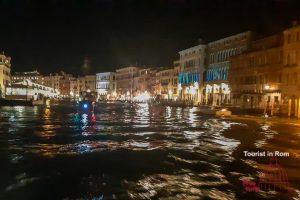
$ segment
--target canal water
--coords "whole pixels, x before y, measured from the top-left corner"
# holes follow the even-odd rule
[[[131,105],[127,104],[103,104],[97,108],[96,115],[77,113],[76,107],[68,106],[55,106],[50,108],[38,107],[0,107],[0,200],[64,199],[62,200],[84,199],[168,199],[172,200],[197,199],[300,199],[300,127],[294,124],[289,124],[241,119],[224,119],[200,115],[197,108],[185,108],[150,106],[146,104]],[[277,151],[290,153],[288,157],[277,157],[276,162],[281,168],[281,173],[288,176],[281,181],[285,189],[266,189],[260,188],[260,175],[274,163],[274,158],[262,157],[245,157],[243,151]],[[247,191],[247,187],[251,189],[256,187],[256,191]]]

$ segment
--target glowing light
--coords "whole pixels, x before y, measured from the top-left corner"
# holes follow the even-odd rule
[[[170,96],[174,93],[173,92],[172,90],[169,90],[168,93]]]
[[[265,90],[269,90],[270,88],[270,86],[269,85],[265,85],[264,88]]]
[[[180,82],[178,85],[178,90],[182,90],[182,87]]]
[[[138,95],[133,98],[134,101],[144,102],[149,100],[151,98],[150,94],[146,91],[143,93]]]
[[[199,87],[199,86],[198,82],[196,82],[195,81],[194,86],[197,90]]]
[[[71,96],[74,96],[74,94],[72,90],[70,93]]]
[[[89,93],[92,91],[89,89],[86,91]]]
[[[88,108],[88,104],[83,104],[83,106],[85,109]]]
[[[191,86],[189,92],[191,92],[189,93],[193,95],[197,94],[197,91],[195,87]]]

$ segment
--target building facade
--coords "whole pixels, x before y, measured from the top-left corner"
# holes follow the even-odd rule
[[[33,82],[41,84],[44,84],[44,77],[36,70],[32,71],[24,72],[17,72],[13,73],[12,78],[12,83],[18,82],[22,82],[24,80],[31,80]]]
[[[65,72],[61,72],[59,73],[51,73],[50,75],[46,76],[44,76],[44,84],[49,87],[53,88],[59,91],[59,83],[60,79],[64,78],[63,77],[63,73]]]
[[[165,99],[169,99],[169,100],[173,99],[173,92],[174,88],[173,87],[174,83],[173,82],[174,72],[174,68],[163,68],[165,69],[161,69],[156,72],[156,79],[155,94],[158,98]]]
[[[251,39],[251,31],[245,32],[228,37],[215,41],[208,43],[207,50],[206,70],[205,74],[206,78],[205,83],[203,94],[205,95],[204,102],[214,106],[218,106],[231,103],[230,94],[230,87],[228,84],[228,71],[231,66],[230,61],[230,57],[241,54],[247,50],[249,46]]]
[[[131,66],[133,67],[127,67],[121,68],[116,70],[116,78],[117,94],[118,98],[123,99],[132,99],[134,94],[134,80],[137,76],[138,78],[140,68],[139,67],[135,67]]]
[[[7,85],[8,87],[11,82],[11,58],[3,54],[5,53],[1,54],[0,55],[0,98],[5,96]]]
[[[71,80],[75,79],[74,78],[73,75],[64,73],[60,79],[59,80],[59,91],[61,96],[65,98],[70,98],[68,97],[72,96],[71,89]]]
[[[179,96],[181,100],[193,101],[195,105],[201,102],[201,92],[203,85],[203,76],[205,68],[206,45],[200,44],[199,45],[183,50],[179,52],[180,59],[179,62],[179,69],[180,71],[178,77],[178,84]]]
[[[6,92],[7,98],[14,99],[39,100],[44,98],[42,97],[55,98],[60,98],[60,95],[58,91],[50,87],[36,83],[29,79],[25,79],[20,82],[16,82],[7,87],[7,91]]]
[[[116,73],[114,72],[105,72],[101,73],[97,73],[96,76],[96,89],[98,97],[98,99],[106,100],[109,99],[115,99],[116,97]]]
[[[300,81],[299,83],[300,77],[300,26],[296,23],[294,23],[293,26],[283,31],[284,42],[283,47],[283,63],[284,65],[282,74],[282,78],[283,82],[281,86],[282,92],[282,113],[286,114],[289,116],[293,116],[300,117]]]
[[[283,37],[281,33],[267,37],[258,40],[252,41],[248,51],[242,54],[231,57],[230,61],[231,65],[228,76],[231,90],[231,96],[232,104],[243,108],[254,109],[264,109],[271,112],[279,111],[281,99],[282,70],[283,64]]]

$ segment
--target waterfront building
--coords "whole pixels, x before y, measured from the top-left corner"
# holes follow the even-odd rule
[[[201,103],[201,92],[203,84],[203,76],[205,68],[206,45],[202,44],[201,45],[202,41],[199,45],[183,50],[179,52],[180,58],[179,62],[179,66],[180,71],[178,79],[178,84],[179,96],[181,100],[191,101],[195,104]]]
[[[59,91],[59,82],[61,78],[62,80],[64,72],[60,72],[58,73],[51,73],[50,75],[46,76],[44,76],[44,84],[49,87],[53,88]]]
[[[0,98],[5,96],[7,85],[8,87],[11,81],[11,58],[7,56],[3,53],[1,54],[0,55]]]
[[[59,90],[60,94],[62,97],[67,98],[71,96],[72,96],[71,89],[71,80],[75,79],[74,78],[73,75],[69,74],[63,73],[61,78],[59,80]]]
[[[96,89],[98,97],[98,99],[106,100],[108,99],[112,99],[116,98],[116,73],[114,72],[105,72],[101,73],[97,73],[96,76]]]
[[[96,75],[85,75],[87,76],[78,77],[77,80],[77,85],[76,87],[77,91],[73,93],[77,94],[82,97],[85,96],[86,93],[90,93],[91,94],[95,97],[97,96],[96,91]]]
[[[70,83],[73,78],[73,76],[72,74],[68,74],[63,71],[58,72],[60,73],[51,73],[50,75],[46,76],[45,75],[43,80],[45,85],[52,88],[56,89],[61,95],[61,97],[68,98],[66,97],[70,97],[71,90],[70,87]]]
[[[117,94],[118,98],[123,99],[131,99],[133,98],[134,88],[134,78],[138,76],[140,68],[139,67],[129,66],[131,67],[127,67],[121,68],[116,70],[116,78]]]
[[[203,93],[205,94],[205,98],[204,103],[212,105],[222,105],[231,103],[230,94],[230,88],[228,84],[228,71],[231,65],[229,58],[233,56],[238,55],[244,52],[248,49],[251,38],[251,31],[245,32],[228,37],[215,41],[208,43],[207,48],[206,70],[205,75],[206,79]]]
[[[78,79],[74,77],[70,79],[70,94],[71,98],[75,98],[79,97],[80,91],[79,93],[78,84]]]
[[[281,99],[282,70],[283,64],[283,51],[282,47],[283,43],[283,39],[282,33],[281,33],[253,41],[252,41],[248,50],[248,51],[230,58],[231,68],[230,66],[228,75],[231,91],[231,97],[233,105],[249,109],[264,109],[271,112],[279,111]]]
[[[43,97],[54,98],[60,98],[59,91],[53,88],[34,82],[33,81],[28,79],[25,79],[20,82],[16,82],[7,87],[6,94],[7,98],[10,99],[15,99],[34,100],[39,100],[43,98]]]
[[[139,95],[140,94],[146,92],[150,94],[152,94],[153,93],[152,88],[153,90],[152,83],[153,85],[152,77],[154,73],[152,69],[150,68],[140,68],[136,77],[134,77],[133,86],[133,96]]]
[[[173,100],[177,100],[179,97],[179,92],[178,88],[179,82],[179,75],[181,71],[180,62],[181,61],[177,60],[173,62],[174,67],[173,72],[172,88],[170,94],[171,95]]]
[[[31,80],[33,82],[41,84],[44,84],[44,77],[36,70],[32,71],[22,72],[14,72],[11,79],[12,79],[12,83],[18,82],[22,82],[24,80]]]
[[[174,68],[162,68],[156,71],[156,79],[155,94],[158,98],[165,99],[172,99],[173,95],[173,80]]]
[[[281,84],[282,96],[283,101],[282,104],[282,113],[286,114],[289,116],[293,116],[300,117],[300,59],[300,27],[297,22],[293,22],[293,26],[283,31],[284,38],[283,51],[283,61],[284,65],[282,73],[282,77],[283,83]]]

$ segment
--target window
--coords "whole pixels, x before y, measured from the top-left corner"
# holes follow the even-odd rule
[[[289,44],[291,41],[291,35],[289,33],[287,36],[287,43]]]

